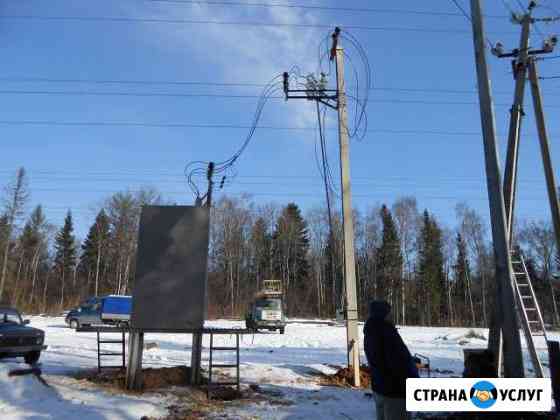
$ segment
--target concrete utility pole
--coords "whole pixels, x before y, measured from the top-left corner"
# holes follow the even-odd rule
[[[203,335],[201,331],[192,332],[191,361],[191,372],[190,383],[193,385],[198,385],[201,381],[201,363],[202,355]],[[206,201],[205,205],[209,213],[211,210],[212,200],[212,196],[214,185],[213,179],[215,164],[214,162],[209,162],[207,172],[208,189],[206,196]],[[202,203],[200,200],[199,204],[201,207]]]
[[[496,264],[496,286],[497,328],[490,331],[489,344],[494,352],[499,354],[500,346],[500,329],[503,340],[504,376],[509,377],[524,377],[524,371],[519,332],[519,327],[515,309],[515,299],[513,289],[513,272],[510,258],[504,199],[502,188],[495,129],[495,122],[488,69],[486,60],[484,32],[481,5],[481,0],[470,0],[471,10],[475,56],[484,147],[488,194],[489,198],[493,242]]]
[[[357,298],[356,289],[353,217],[352,211],[349,152],[349,140],[347,116],[347,101],[345,91],[343,49],[340,44],[339,39],[340,28],[336,28],[333,37],[333,43],[331,57],[333,52],[336,66],[338,101],[338,128],[340,148],[341,182],[344,240],[344,254],[346,302],[348,365],[353,367],[354,375],[354,386],[360,386],[360,368],[358,322]]]
[[[555,234],[557,249],[560,249],[560,209],[554,172],[552,166],[550,154],[548,136],[546,126],[537,70],[535,60],[531,59],[529,66],[529,76],[531,87],[536,121],[539,137],[541,151],[548,193],[549,201]]]
[[[531,21],[531,15],[528,13],[523,16],[521,21],[522,29],[518,58],[513,63],[513,68],[515,80],[515,88],[514,101],[510,113],[511,115],[509,128],[507,153],[504,177],[504,197],[507,227],[508,231],[508,239],[511,247],[513,239],[513,225],[516,191],[518,156],[521,125],[522,118],[524,114],[523,108],[527,70],[529,58],[528,52]]]

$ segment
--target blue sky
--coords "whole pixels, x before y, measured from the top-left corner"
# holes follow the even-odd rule
[[[113,96],[109,93],[259,95],[260,87],[242,84],[263,84],[297,63],[305,72],[317,69],[317,46],[329,29],[298,26],[262,26],[175,22],[187,21],[258,22],[355,27],[349,30],[363,44],[371,64],[374,89],[370,93],[368,133],[364,140],[351,143],[351,165],[355,206],[362,210],[382,202],[392,203],[398,196],[415,195],[421,208],[430,208],[444,224],[453,225],[455,203],[463,200],[487,217],[488,209],[470,24],[464,16],[424,15],[401,11],[458,12],[450,0],[415,1],[401,0],[383,4],[364,1],[339,2],[324,0],[293,4],[339,7],[390,9],[402,12],[361,12],[140,0],[98,1],[94,2],[63,0],[5,0],[0,3],[0,44],[3,56],[0,72],[0,184],[6,183],[19,165],[29,169],[33,203],[43,203],[52,222],[61,223],[66,209],[73,209],[81,236],[93,219],[92,208],[111,192],[146,185],[156,186],[169,198],[180,203],[193,202],[183,176],[184,165],[193,160],[222,160],[233,154],[246,135],[246,129],[216,128],[119,126],[66,126],[52,123],[138,123],[213,125],[250,125],[256,103],[256,98],[165,96]],[[251,144],[238,162],[236,181],[219,194],[252,193],[256,203],[295,201],[305,209],[324,203],[324,193],[315,160],[315,115],[312,103],[271,99],[264,108],[261,125],[293,129],[257,129]],[[522,218],[548,218],[548,205],[530,98],[527,94],[519,172],[520,185],[517,215]],[[502,161],[513,87],[509,61],[489,57]],[[484,1],[485,13],[505,17],[486,19],[488,38],[514,48],[518,42],[519,27],[510,23],[502,1]],[[560,163],[558,114],[560,106],[560,80],[542,81],[554,164]],[[332,114],[327,135],[331,165],[337,169],[337,138]],[[542,76],[560,75],[560,59],[539,63]],[[117,83],[53,82],[57,80],[144,81],[157,83]],[[13,16],[83,17],[79,20],[17,19]],[[175,82],[239,83],[243,86],[215,86]],[[539,25],[542,33],[554,33],[560,27]],[[127,18],[153,18],[160,22],[131,22]],[[86,20],[93,17],[126,18],[112,21]],[[535,32],[531,45],[540,46],[541,38]],[[553,13],[540,7],[539,15]],[[386,132],[402,129],[410,134]],[[415,28],[442,32],[410,31]],[[468,0],[459,0],[468,11]]]

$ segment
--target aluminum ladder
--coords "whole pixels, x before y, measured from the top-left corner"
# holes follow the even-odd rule
[[[514,277],[518,311],[520,320],[524,333],[535,373],[537,377],[544,377],[543,362],[540,358],[535,346],[535,337],[543,337],[547,345],[548,342],[545,327],[540,308],[523,257],[519,252],[511,251],[511,258]]]

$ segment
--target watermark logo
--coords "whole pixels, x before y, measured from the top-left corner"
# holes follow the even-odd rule
[[[461,412],[468,411],[529,412],[527,411],[546,412],[551,411],[552,399],[551,382],[549,378],[494,378],[490,379],[480,378],[409,378],[406,384],[406,406],[408,411]]]
[[[498,396],[498,391],[492,383],[488,381],[479,381],[472,386],[470,392],[470,399],[473,404],[477,407],[483,409],[487,409],[491,407],[496,403]]]

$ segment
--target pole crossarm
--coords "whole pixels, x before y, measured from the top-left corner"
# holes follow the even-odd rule
[[[289,72],[283,72],[283,88],[286,100],[291,99],[305,99],[311,101],[316,101],[336,110],[338,109],[339,103],[338,105],[339,95],[337,89],[326,89],[311,83],[308,89],[289,89]]]

